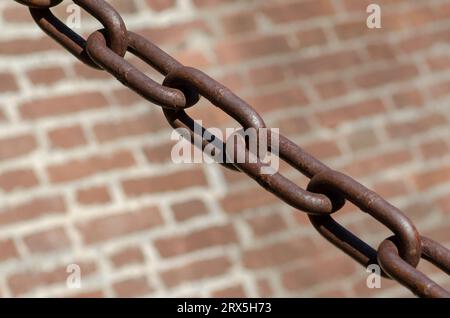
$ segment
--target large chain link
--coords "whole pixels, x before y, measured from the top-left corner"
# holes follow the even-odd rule
[[[450,250],[430,239],[421,236],[410,219],[380,196],[346,175],[331,169],[282,135],[278,135],[280,158],[304,175],[311,179],[307,189],[303,189],[279,173],[270,174],[261,174],[261,170],[266,164],[259,160],[255,163],[222,163],[225,167],[243,172],[288,204],[308,214],[312,223],[322,236],[363,265],[379,264],[383,270],[382,275],[396,280],[417,295],[423,297],[450,297],[450,293],[415,268],[423,257],[450,275]],[[72,0],[78,5],[100,21],[104,28],[94,32],[85,40],[53,15],[50,8],[59,4],[64,0],[15,0],[29,7],[32,16],[41,29],[85,64],[94,68],[105,70],[125,85],[149,101],[162,107],[169,124],[175,128],[187,128],[191,135],[187,137],[192,142],[195,137],[202,138],[202,148],[213,142],[225,143],[217,137],[207,139],[195,135],[204,131],[184,110],[195,105],[201,95],[241,124],[243,128],[253,128],[258,131],[266,126],[259,114],[249,105],[224,86],[197,69],[186,67],[148,40],[126,29],[125,23],[118,12],[104,0]],[[331,215],[342,208],[347,199],[352,203],[391,230],[394,235],[382,242],[376,250],[334,221]],[[128,50],[165,76],[164,82],[160,84],[150,78],[123,58]],[[221,153],[222,158],[227,157],[228,153]],[[249,149],[240,149],[246,153]]]

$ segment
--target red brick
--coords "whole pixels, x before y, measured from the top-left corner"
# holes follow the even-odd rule
[[[268,112],[283,109],[289,107],[297,107],[306,106],[309,102],[308,98],[300,87],[289,87],[269,93],[260,93],[256,96],[246,99],[257,111],[262,112]]]
[[[85,135],[81,126],[70,126],[66,127],[54,129],[48,132],[48,137],[53,148],[59,148],[68,149],[84,145],[87,143]]]
[[[148,161],[152,163],[166,163],[171,162],[171,151],[175,144],[175,141],[170,141],[172,142],[167,142],[167,143],[144,147],[143,151]]]
[[[0,73],[0,94],[7,92],[16,91],[18,90],[18,88],[14,75],[10,73]]]
[[[257,187],[258,188],[251,188],[246,190],[242,190],[238,192],[228,194],[219,201],[226,213],[240,213],[247,209],[251,209],[263,206],[266,206],[280,202],[277,197],[261,188]]]
[[[128,119],[123,119],[119,121],[99,123],[94,126],[94,132],[97,140],[101,143],[110,142],[125,138],[148,134],[162,129],[167,127],[167,123],[163,122],[160,117],[155,117],[154,114],[150,114]]]
[[[237,41],[233,40],[223,41],[218,44],[214,50],[217,56],[219,63],[236,63],[251,59],[273,55],[277,55],[290,52],[291,49],[287,40],[285,37],[277,35],[271,35],[269,36],[263,36],[253,37],[250,39],[241,40]]]
[[[84,92],[65,96],[51,97],[35,100],[25,103],[20,106],[20,112],[23,118],[30,120],[72,114],[85,111],[103,108],[107,107],[108,103],[105,97],[101,93],[95,92]]]
[[[424,142],[420,145],[420,151],[424,159],[429,159],[442,157],[450,153],[450,147],[446,141],[442,139],[434,139],[436,140],[432,140]]]
[[[141,277],[132,278],[118,282],[114,283],[113,288],[114,292],[117,297],[125,298],[138,297],[143,296],[151,292],[152,290],[147,280],[147,276],[139,276]]]
[[[16,38],[9,40],[4,40],[0,41],[0,56],[16,56],[33,54],[40,53],[47,51],[51,51],[60,50],[60,48],[53,40],[43,34],[42,36],[35,38]],[[32,48],[32,50],[29,49]]]
[[[151,40],[159,45],[175,44],[180,45],[180,43],[185,43],[188,41],[190,34],[199,34],[208,35],[212,32],[204,20],[193,20],[191,21],[178,23],[176,22],[171,24],[167,26],[157,27],[153,27],[146,29],[142,30],[138,30],[135,32]]]
[[[141,249],[138,247],[131,246],[126,248],[122,249],[110,256],[110,259],[115,268],[120,268],[131,265],[136,264],[143,264],[144,262],[144,256]]]
[[[202,169],[193,169],[191,170],[181,171],[161,176],[155,176],[135,178],[126,180],[122,182],[123,189],[127,196],[132,197],[165,192],[179,191],[180,190],[197,187],[204,187],[208,184]]]
[[[450,166],[443,166],[437,168],[431,169],[427,171],[421,172],[414,176],[414,180],[418,189],[423,190],[431,188],[436,186],[442,183],[450,182]]]
[[[147,0],[146,2],[148,6],[152,9],[156,11],[162,11],[170,8],[175,6],[176,2],[176,0],[155,0],[157,1],[151,0]]]
[[[29,80],[35,85],[50,85],[59,82],[65,78],[65,74],[63,69],[59,67],[48,67],[44,68],[38,68],[30,70],[26,74]]]
[[[33,233],[28,235],[23,238],[23,240],[28,249],[32,253],[40,253],[51,252],[55,251],[69,248],[71,243],[69,238],[64,228],[59,227],[39,232]]]
[[[376,192],[380,195],[385,198],[392,198],[400,196],[403,196],[409,193],[409,191],[406,183],[402,180],[389,180],[385,181],[381,181],[374,184],[373,189]]]
[[[277,83],[281,82],[286,79],[286,71],[283,66],[277,65],[264,65],[266,66],[251,69],[248,73],[251,83],[256,87],[263,86],[269,84]]]
[[[334,12],[333,6],[330,0],[307,0],[305,1],[296,1],[289,3],[284,2],[278,3],[270,3],[261,11],[274,23],[286,23],[302,21],[325,16],[331,16]]]
[[[349,88],[347,84],[342,80],[327,80],[316,84],[315,87],[320,97],[325,100],[328,99],[334,98],[345,95],[349,92]]]
[[[341,152],[337,143],[335,140],[318,140],[304,145],[303,148],[309,153],[318,158],[325,159],[340,156]]]
[[[403,82],[415,78],[419,75],[418,69],[413,65],[395,65],[385,69],[372,71],[366,73],[355,77],[355,82],[357,86],[366,89],[385,85],[397,82]]]
[[[111,201],[111,197],[109,193],[109,190],[104,186],[95,186],[91,187],[78,190],[76,194],[78,202],[83,205],[88,205],[103,204],[107,203]]]
[[[423,98],[421,94],[417,89],[413,88],[412,89],[406,90],[401,91],[394,94],[393,95],[393,99],[394,103],[397,108],[415,107],[419,107],[423,106],[424,102]]]
[[[377,99],[372,99],[353,104],[348,105],[344,105],[339,107],[317,113],[317,116],[320,123],[325,126],[335,127],[345,122],[352,121],[369,116],[372,116],[381,113],[385,111],[385,107],[381,100]]]
[[[0,257],[0,262],[2,262],[17,258],[19,257],[19,254],[17,249],[14,243],[11,239],[2,239],[4,240],[0,240],[0,252],[1,250]]]
[[[242,285],[238,284],[236,285],[220,289],[212,292],[212,297],[217,298],[246,298],[247,296],[245,291]]]
[[[7,278],[7,282],[11,292],[15,296],[26,294],[38,288],[47,288],[53,285],[60,284],[64,284],[70,274],[66,271],[68,263],[66,265],[43,271],[36,269],[30,269],[25,271],[14,273]],[[72,262],[69,264],[77,264],[80,268],[82,277],[87,278],[92,275],[97,271],[96,264],[92,262]]]
[[[448,125],[448,121],[446,117],[440,114],[435,113],[423,116],[413,120],[404,122],[387,124],[386,128],[387,132],[390,138],[409,138],[413,136],[418,134],[422,134],[434,129]]]
[[[375,133],[372,129],[368,128],[368,129],[357,130],[353,132],[352,132],[347,136],[348,142],[349,145],[352,150],[356,152],[358,151],[372,148],[378,144],[378,138]]]
[[[128,168],[134,165],[135,161],[133,155],[127,151],[118,151],[108,155],[96,155],[88,158],[70,161],[59,164],[55,164],[47,167],[47,172],[52,183],[62,183],[77,180],[106,172]]]
[[[258,269],[271,268],[303,259],[316,253],[318,253],[318,251],[309,237],[291,237],[286,240],[279,242],[270,243],[261,247],[257,247],[244,251],[243,258],[243,262],[246,268],[254,270]]]
[[[167,287],[172,288],[178,285],[185,283],[214,277],[225,274],[231,269],[231,263],[229,259],[223,256],[212,258],[190,262],[184,265],[167,270],[160,273],[160,276],[162,280]]]
[[[327,43],[327,38],[325,32],[320,28],[316,28],[314,29],[306,30],[302,30],[296,33],[296,37],[299,44],[298,47],[299,49],[304,48],[306,48],[314,46],[323,45]]]
[[[305,265],[299,266],[298,268],[284,272],[281,276],[283,287],[290,291],[299,290],[304,290],[320,283],[326,283],[332,280],[336,280],[347,277],[355,272],[355,265],[353,261],[343,256],[339,256],[332,259],[317,259]]]
[[[3,207],[0,212],[0,225],[7,225],[26,221],[41,218],[50,215],[60,214],[66,212],[66,206],[63,197],[56,195],[54,196],[40,197],[16,205]]]
[[[172,211],[176,221],[180,222],[184,222],[191,219],[208,214],[207,208],[202,200],[194,199],[195,200],[186,201],[175,204],[171,206]]]
[[[281,215],[277,213],[278,214],[273,214],[261,216],[255,216],[248,219],[247,221],[253,233],[257,237],[264,237],[274,233],[281,232],[287,228],[287,224]]]
[[[149,207],[138,211],[115,214],[84,221],[78,224],[77,228],[81,235],[85,244],[92,244],[102,242],[107,240],[120,238],[122,236],[141,232],[150,230],[163,224],[164,222],[160,213],[155,207]]]
[[[28,154],[35,150],[37,146],[36,140],[34,136],[30,134],[23,134],[14,136],[4,137],[0,139],[0,161],[14,158],[23,156]]]
[[[254,12],[244,11],[245,12],[240,12],[229,14],[221,18],[222,25],[224,30],[226,34],[234,34],[250,32],[255,31],[257,27],[256,22],[256,17]]]
[[[362,60],[357,52],[352,50],[348,51],[340,51],[331,53],[327,53],[317,56],[301,58],[291,64],[291,66],[296,76],[309,76],[329,72],[335,72],[341,70],[346,70],[357,66],[362,63]]]
[[[413,157],[409,150],[398,149],[400,150],[396,150],[382,153],[361,159],[353,162],[349,165],[343,168],[346,172],[355,177],[360,177],[370,175],[378,172],[382,170],[388,170],[391,168],[400,166],[412,161]]]
[[[186,234],[178,234],[166,237],[163,237],[155,240],[154,245],[161,256],[165,258],[177,256],[195,251],[217,246],[222,246],[237,243],[237,237],[233,225],[216,225],[214,226],[210,226],[204,229],[197,230]]]
[[[33,170],[29,169],[19,169],[15,170],[6,171],[0,174],[0,188],[7,192],[14,191],[20,189],[26,189],[34,187],[38,185],[38,181],[36,175]]]

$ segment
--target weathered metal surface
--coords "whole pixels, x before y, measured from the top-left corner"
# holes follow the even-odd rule
[[[87,41],[65,25],[51,13],[50,9],[62,0],[15,0],[28,6],[35,21],[45,32],[83,62],[92,67],[109,72],[125,85],[150,101],[162,107],[169,124],[175,128],[186,128],[189,133],[185,137],[193,143],[200,138],[200,147],[204,148],[211,143],[221,146],[222,152],[217,154],[225,167],[243,172],[288,204],[307,213],[318,232],[340,249],[365,266],[376,263],[381,265],[384,277],[392,277],[420,297],[450,297],[450,293],[415,268],[423,257],[448,274],[450,273],[450,251],[433,240],[421,236],[411,221],[402,212],[375,193],[348,176],[331,169],[284,136],[279,135],[279,157],[310,179],[307,189],[303,189],[279,173],[262,174],[261,169],[265,164],[259,159],[254,163],[246,162],[242,163],[228,162],[229,157],[224,142],[215,135],[205,139],[203,134],[206,130],[198,125],[184,110],[196,104],[201,95],[241,124],[243,128],[254,128],[257,132],[266,127],[264,121],[253,108],[227,88],[199,70],[184,66],[151,42],[135,33],[127,31],[125,24],[118,12],[103,0],[72,0],[101,22],[104,28],[91,34]],[[377,251],[361,239],[337,223],[330,215],[342,209],[346,200],[355,205],[391,230],[394,236],[382,242]],[[165,76],[163,84],[157,83],[124,59],[128,50]],[[248,158],[249,146],[234,149],[245,153]]]

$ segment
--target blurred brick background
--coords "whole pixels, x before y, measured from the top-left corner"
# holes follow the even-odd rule
[[[157,296],[316,296],[373,297],[410,296],[409,290],[384,279],[380,291],[365,288],[366,272],[316,233],[303,214],[278,201],[246,177],[214,165],[175,165],[170,161],[171,131],[160,109],[132,94],[106,73],[90,70],[51,41],[33,24],[25,8],[11,0],[0,1],[0,296]],[[341,169],[382,194],[412,218],[421,232],[450,246],[450,3],[442,0],[376,0],[382,8],[382,30],[368,30],[366,7],[373,1],[359,0],[111,0],[123,15],[129,29],[145,35],[186,64],[197,67],[226,84],[261,112],[269,126],[276,127],[333,168]],[[336,216],[343,224],[376,247],[389,233],[366,215],[349,206]],[[204,102],[189,111],[197,119],[203,119],[206,126],[226,125],[225,116]],[[81,265],[83,289],[71,290],[65,286],[67,264]],[[419,267],[449,288],[449,277],[422,262]],[[84,16],[81,33],[88,34],[100,25]],[[304,187],[307,181],[298,172],[283,167],[284,172]],[[63,20],[67,16],[64,5],[56,11]],[[150,75],[162,79],[147,68]]]

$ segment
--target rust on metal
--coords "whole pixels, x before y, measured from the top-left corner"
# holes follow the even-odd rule
[[[104,29],[92,33],[87,41],[53,15],[49,9],[63,0],[15,0],[30,8],[31,15],[40,28],[80,60],[91,67],[107,71],[124,84],[148,100],[162,107],[165,117],[173,128],[186,128],[187,134],[182,136],[203,149],[210,144],[216,145],[218,149],[227,149],[217,153],[222,165],[230,169],[243,172],[288,204],[307,213],[313,225],[320,234],[341,250],[365,266],[377,263],[382,267],[384,276],[394,279],[420,297],[450,297],[450,293],[416,268],[421,258],[431,262],[446,273],[450,275],[450,250],[430,239],[421,236],[411,220],[404,214],[377,194],[348,176],[333,170],[282,135],[278,135],[279,145],[279,157],[291,166],[310,179],[307,189],[303,189],[279,173],[264,174],[260,172],[265,163],[258,157],[255,163],[230,161],[230,155],[224,141],[211,134],[204,138],[205,128],[200,126],[184,110],[195,105],[202,96],[234,119],[244,128],[254,128],[259,134],[266,126],[260,115],[248,104],[223,85],[197,69],[186,67],[148,40],[132,32],[127,31],[124,21],[118,12],[104,0],[72,0],[103,24]],[[347,200],[391,230],[394,236],[383,241],[376,250],[332,219],[331,214],[341,210]],[[162,84],[157,83],[124,59],[126,52],[134,54],[166,77]],[[250,148],[245,145],[237,150],[249,155]],[[269,142],[268,151],[273,147]]]

